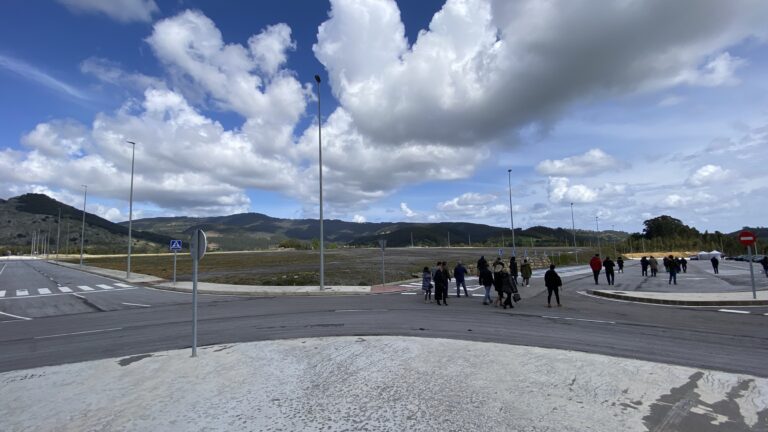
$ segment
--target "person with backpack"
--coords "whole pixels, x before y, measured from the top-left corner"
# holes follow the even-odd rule
[[[488,305],[492,302],[490,292],[494,282],[493,274],[490,270],[486,264],[479,272],[479,283],[484,287],[485,291],[485,296],[483,301],[483,305]]]
[[[525,258],[520,267],[520,272],[522,279],[522,286],[530,286],[530,279],[532,275],[532,268],[530,263]]]
[[[555,270],[555,265],[550,265],[549,270],[545,273],[544,278],[545,286],[547,287],[548,295],[547,302],[548,300],[548,308],[551,308],[551,297],[554,292],[556,299],[558,308],[562,306],[560,300],[559,293],[559,289],[562,285],[562,281],[560,277]]]
[[[454,277],[456,282],[457,298],[460,298],[461,296],[460,288],[463,286],[465,296],[469,297],[465,281],[465,275],[467,272],[466,268],[463,265],[461,261],[458,261],[454,269]]]
[[[648,276],[648,272],[649,262],[647,258],[648,257],[643,256],[640,261],[641,269],[641,275],[646,277]]]
[[[677,285],[676,276],[679,270],[676,261],[673,256],[674,255],[669,255],[668,259],[669,265],[669,279],[668,284],[672,284],[674,282],[675,285]]]
[[[432,302],[432,287],[433,289],[432,280],[432,276],[428,267],[425,266],[423,270],[422,279],[422,289],[424,293],[424,303]]]
[[[616,263],[618,267],[618,271],[619,273],[623,273],[624,263],[622,256],[619,256],[617,259]]]
[[[605,273],[608,285],[614,285],[615,279],[614,268],[616,264],[612,261],[610,257],[606,257],[602,264],[605,269]]]
[[[494,306],[500,306],[503,299],[503,271],[505,267],[503,261],[502,263],[501,258],[497,258],[494,263],[493,267],[494,287],[497,293],[497,297],[494,301]]]
[[[599,254],[595,254],[591,259],[589,263],[591,270],[592,268],[595,284],[595,285],[599,285],[599,275],[601,271],[602,267],[602,262],[601,262]]]
[[[656,258],[652,256],[651,255],[649,261],[649,265],[651,272],[651,276],[653,277],[657,277],[658,267],[658,262]]]

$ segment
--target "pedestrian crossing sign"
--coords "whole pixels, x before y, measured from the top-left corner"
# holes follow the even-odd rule
[[[182,248],[182,240],[171,240],[170,243],[170,249],[173,251],[180,251]]]

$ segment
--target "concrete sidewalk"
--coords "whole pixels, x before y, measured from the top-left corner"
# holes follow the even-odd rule
[[[691,431],[762,431],[768,414],[768,379],[758,377],[563,350],[453,340],[365,336],[270,341],[201,347],[197,358],[190,358],[190,350],[167,351],[126,357],[0,373],[0,431],[85,431],[89,430],[140,431],[350,431],[528,431],[599,432],[664,430]],[[514,373],[499,373],[498,368],[487,367],[488,359],[503,359],[514,366]],[[450,368],[434,367],[434,359],[444,359]]]
[[[629,301],[658,304],[673,305],[696,306],[751,306],[768,305],[768,291],[757,291],[757,299],[753,299],[752,292],[744,292],[698,293],[645,292],[605,290],[591,290],[586,290],[587,293],[598,296]]]

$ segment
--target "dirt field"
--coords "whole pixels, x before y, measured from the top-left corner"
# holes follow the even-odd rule
[[[319,251],[302,251],[286,250],[279,251],[207,253],[200,263],[199,281],[248,285],[319,285]],[[473,268],[482,254],[491,262],[498,254],[498,248],[392,248],[385,251],[385,274],[386,282],[405,280],[421,272],[424,266],[432,267],[438,259],[448,261],[451,270],[458,260]],[[356,248],[352,249],[337,249],[325,251],[325,284],[330,285],[369,285],[381,283],[381,253],[380,249]],[[172,279],[173,254],[157,255],[132,255],[132,271]],[[542,257],[545,252],[554,263],[563,265],[574,262],[571,251],[560,248],[537,248],[528,255]],[[98,267],[125,270],[126,256],[109,256],[105,257],[87,257],[84,263]],[[177,280],[191,280],[192,262],[188,254],[179,254],[177,264]],[[581,250],[578,259],[583,262],[592,255],[593,251]],[[509,251],[505,248],[503,258],[508,262]]]

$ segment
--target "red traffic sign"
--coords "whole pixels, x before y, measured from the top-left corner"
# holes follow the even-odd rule
[[[739,240],[743,246],[749,246],[754,245],[757,239],[755,234],[753,232],[747,231],[742,231],[739,235]]]

